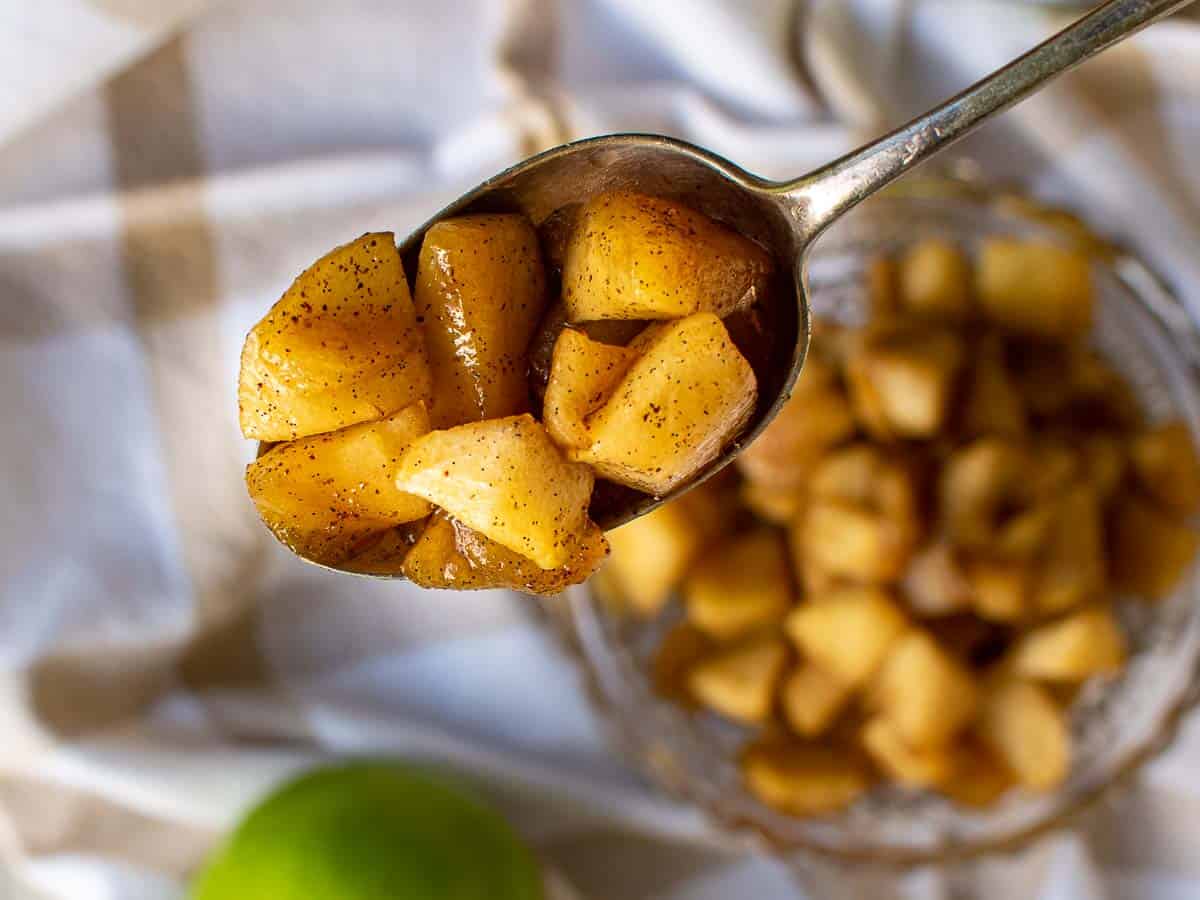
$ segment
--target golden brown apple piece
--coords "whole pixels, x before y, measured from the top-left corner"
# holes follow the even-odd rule
[[[357,423],[378,419],[418,402],[430,399],[431,383],[421,328],[417,320],[401,261],[392,233],[371,233],[331,251],[305,270],[246,338],[241,357],[238,392],[240,424],[244,437],[262,441],[284,441],[343,428]]]
[[[537,236],[527,219],[517,214],[483,214],[444,219],[428,229],[421,244],[414,300],[423,324],[434,388],[430,414],[434,428],[445,428],[468,422],[503,417],[529,411],[526,351],[546,305],[546,282]]]

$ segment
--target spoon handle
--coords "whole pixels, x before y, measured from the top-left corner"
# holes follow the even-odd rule
[[[938,107],[869,144],[795,181],[776,185],[770,188],[791,206],[800,227],[799,241],[805,245],[845,212],[942,149],[968,134],[990,117],[1016,104],[1062,73],[1165,16],[1189,4],[1193,0],[1111,0],[1092,13]]]

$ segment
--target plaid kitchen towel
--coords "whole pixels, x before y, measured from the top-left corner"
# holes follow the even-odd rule
[[[738,852],[697,814],[658,795],[613,757],[567,663],[512,594],[463,595],[346,579],[300,564],[266,536],[245,496],[240,473],[252,450],[238,435],[233,392],[242,336],[301,268],[329,247],[369,230],[408,231],[445,201],[513,160],[564,139],[615,130],[656,130],[702,143],[768,176],[796,176],[967,83],[1060,25],[1063,16],[1003,3],[751,0],[442,0],[291,0],[17,0],[0,8],[0,534],[0,898],[175,899],[215,839],[261,791],[301,767],[338,754],[387,751],[438,763],[474,779],[583,896],[627,900],[805,896],[785,866]],[[998,178],[1021,178],[1051,197],[1065,197],[1133,239],[1200,309],[1200,175],[1189,152],[1200,143],[1200,27],[1179,19],[1157,27],[991,126],[968,150]],[[1043,847],[1019,869],[978,872],[977,890],[1032,897],[1192,896],[1200,884],[1190,823],[1200,817],[1200,742],[1188,731],[1173,752],[1149,769],[1126,811]],[[919,896],[937,892],[936,878],[906,885]]]

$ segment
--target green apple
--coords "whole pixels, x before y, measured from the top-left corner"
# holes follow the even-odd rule
[[[542,900],[538,864],[503,819],[483,803],[438,777],[395,762],[369,761],[313,770],[279,789],[252,810],[196,880],[192,900]]]

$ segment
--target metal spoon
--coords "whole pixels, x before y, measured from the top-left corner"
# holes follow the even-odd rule
[[[786,348],[775,371],[760,372],[760,404],[753,422],[741,439],[685,486],[661,498],[631,492],[597,515],[598,524],[609,529],[651,510],[722,469],[771,422],[787,398],[803,364],[808,345],[809,323],[805,270],[807,251],[823,230],[863,200],[978,127],[989,118],[1034,93],[1058,75],[1161,18],[1190,4],[1193,0],[1113,0],[950,100],[868,145],[792,182],[771,182],[750,174],[722,157],[688,143],[655,135],[621,134],[568,143],[536,155],[491,178],[440,211],[399,245],[407,266],[414,266],[424,233],[432,224],[447,217],[481,211],[521,211],[537,224],[557,210],[608,190],[627,189],[674,198],[735,228],[770,249],[785,273],[786,287],[776,298],[793,297],[796,303],[781,303],[775,327],[777,341]]]

